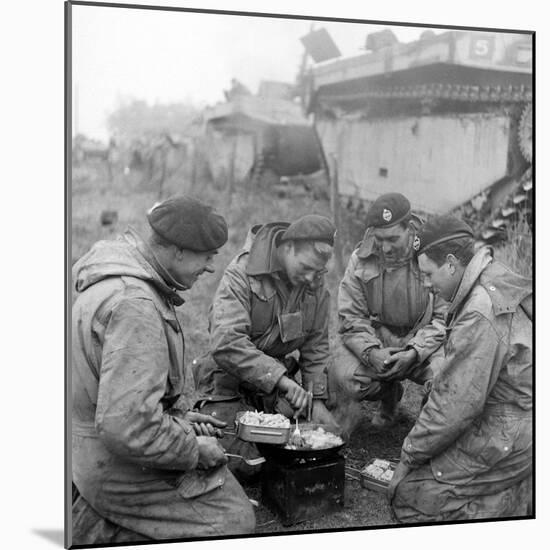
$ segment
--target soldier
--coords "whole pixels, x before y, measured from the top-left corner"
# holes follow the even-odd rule
[[[364,238],[350,258],[338,295],[339,333],[343,344],[329,372],[329,385],[331,392],[331,407],[336,407],[335,416],[344,425],[351,421],[346,410],[350,396],[355,402],[363,400],[382,401],[371,423],[380,429],[387,429],[395,423],[398,404],[403,392],[400,381],[407,377],[422,385],[432,379],[432,370],[426,361],[440,346],[446,334],[442,319],[446,305],[422,285],[414,246],[417,230],[421,222],[411,211],[408,199],[399,193],[389,193],[379,197],[367,212],[366,221],[367,228]]]
[[[389,487],[389,496],[399,522],[451,521],[527,515],[529,506],[532,460],[532,281],[516,274],[494,259],[490,247],[482,247],[475,253],[472,229],[461,220],[446,216],[429,221],[420,231],[419,265],[426,278],[426,284],[451,302],[447,316],[448,338],[445,344],[445,354],[426,403],[402,447],[401,458]]]
[[[72,313],[72,453],[73,481],[80,493],[73,504],[72,544],[97,544],[251,533],[255,523],[253,510],[240,485],[226,467],[227,459],[214,434],[226,425],[214,418],[194,412],[195,397],[192,373],[184,365],[184,336],[175,309],[184,302],[177,292],[190,289],[201,274],[213,272],[213,257],[228,238],[226,222],[207,205],[188,197],[174,197],[156,206],[148,213],[149,233],[144,239],[131,228],[117,241],[100,241],[74,265],[73,274],[77,294]]]
[[[211,353],[195,361],[195,375],[200,393],[205,398],[201,410],[232,424],[238,411],[255,409],[272,413],[277,412],[291,418],[304,410],[308,399],[308,388],[312,393],[312,421],[322,423],[334,423],[333,418],[326,408],[329,353],[328,331],[329,299],[323,276],[332,253],[335,229],[330,220],[319,215],[307,215],[292,223],[274,222],[253,227],[248,235],[243,249],[227,267],[214,297],[210,315]],[[228,451],[249,456],[256,454],[254,447],[227,435],[221,442]],[[240,461],[234,464],[234,471],[247,475],[255,472]]]

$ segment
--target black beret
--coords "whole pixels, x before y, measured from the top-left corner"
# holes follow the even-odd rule
[[[290,225],[283,234],[281,238],[281,242],[286,241],[307,240],[325,242],[333,246],[336,229],[330,219],[319,215],[312,214],[301,217]]]
[[[411,213],[411,208],[409,200],[403,195],[399,193],[390,193],[379,196],[367,211],[366,222],[367,227],[373,227],[378,228],[395,226],[401,222],[407,220]]]
[[[205,252],[217,249],[226,243],[228,236],[228,231],[225,219],[214,211],[212,207],[196,199],[186,196],[175,196],[153,206],[147,214],[148,221],[153,230],[166,240],[180,248],[201,252]]]
[[[418,254],[425,252],[435,245],[456,239],[466,237],[473,238],[474,234],[472,228],[462,220],[452,216],[446,215],[432,218],[423,225],[417,235],[417,250]]]

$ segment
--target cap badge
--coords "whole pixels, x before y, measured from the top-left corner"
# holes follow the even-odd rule
[[[417,236],[416,235],[413,241],[413,249],[416,251],[418,251],[420,247],[420,238]]]
[[[383,217],[384,221],[389,222],[391,221],[393,216],[392,212],[388,209],[384,208],[382,214],[382,219]]]

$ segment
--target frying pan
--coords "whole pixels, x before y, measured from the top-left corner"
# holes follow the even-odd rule
[[[320,427],[327,431],[339,436],[344,440],[344,443],[330,448],[314,449],[309,448],[297,449],[289,449],[282,445],[263,444],[257,443],[258,448],[262,456],[282,461],[293,461],[297,459],[316,459],[327,458],[336,454],[347,444],[341,430],[330,425],[313,423],[300,423],[300,432],[308,430],[314,430]]]

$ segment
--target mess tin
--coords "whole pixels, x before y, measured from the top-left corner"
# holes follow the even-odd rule
[[[366,468],[370,465],[374,464],[375,460],[371,460],[360,472],[361,478],[361,483],[364,487],[373,491],[381,493],[385,493],[389,485],[389,481],[381,480],[374,477],[366,472]],[[389,460],[390,465],[390,469],[394,472],[397,465],[397,462]]]
[[[245,411],[237,413],[235,422],[236,424],[236,434],[241,440],[256,443],[264,443],[276,445],[284,445],[288,442],[291,430],[290,426],[286,428],[284,427],[275,427],[255,425],[243,424],[240,420]]]

